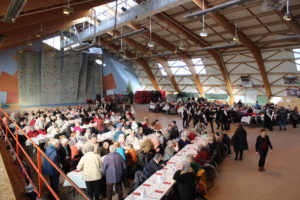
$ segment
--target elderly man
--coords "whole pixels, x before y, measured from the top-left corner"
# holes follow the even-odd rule
[[[83,171],[83,179],[85,180],[87,188],[87,192],[91,199],[99,200],[100,188],[100,180],[102,177],[102,164],[101,157],[97,154],[95,154],[94,150],[94,146],[88,146],[86,149],[86,153],[80,160],[77,166],[77,170]]]
[[[69,144],[67,143],[69,142],[67,138],[63,138],[59,141],[61,141],[61,145],[60,143],[58,150],[63,171],[66,173],[70,172],[70,168],[71,154],[71,149]]]
[[[53,190],[57,193],[58,193],[59,175],[58,171],[47,161],[49,160],[44,159],[42,170],[44,175],[49,175],[50,183],[51,186]],[[47,148],[45,153],[50,160],[59,167],[61,166],[59,158],[58,147],[59,149],[59,140],[57,139],[53,139],[50,141],[50,145]]]
[[[86,154],[87,153],[87,149],[89,146],[93,146],[94,147],[94,151],[97,155],[99,152],[99,143],[97,141],[97,137],[94,133],[91,137],[91,139],[87,141],[83,144],[82,151],[83,154]]]
[[[164,165],[161,162],[163,158],[161,154],[160,153],[156,153],[153,159],[150,160],[148,164],[147,164],[143,170],[144,174],[148,177],[149,177],[155,173],[157,171],[163,168]]]
[[[123,198],[122,181],[124,175],[124,171],[126,167],[125,161],[124,160],[120,154],[116,152],[116,147],[112,144],[109,149],[110,149],[110,153],[104,158],[103,167],[103,173],[105,174],[106,178],[107,198],[107,200],[112,200],[113,190],[113,186],[115,185],[117,193],[118,193],[118,199],[120,200]]]

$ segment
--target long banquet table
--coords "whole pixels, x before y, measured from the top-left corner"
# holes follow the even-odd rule
[[[196,155],[197,153],[198,145],[203,144],[207,144],[207,135],[197,136],[192,144],[186,146],[176,154],[168,161],[166,166],[162,169],[158,171],[150,177],[140,186],[127,197],[126,200],[135,200],[139,199],[148,200],[156,200],[161,199],[170,192],[175,182],[173,178],[174,173],[179,169],[181,169],[183,162],[185,161],[188,154]]]

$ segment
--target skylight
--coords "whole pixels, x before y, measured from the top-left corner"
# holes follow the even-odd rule
[[[296,66],[298,73],[300,70],[300,48],[298,49],[293,49],[294,55]]]
[[[192,61],[195,67],[197,75],[198,74],[205,74],[207,73],[202,60],[201,58],[196,58],[192,59]]]
[[[162,73],[163,76],[167,76],[167,74],[165,70],[161,64],[159,62],[158,64],[159,68],[161,73]]]
[[[51,38],[44,40],[42,42],[58,50],[62,49],[61,48],[61,36],[59,35],[57,36],[55,36]],[[70,39],[64,36],[63,39],[64,40],[70,42]],[[79,45],[80,44],[76,43],[71,46],[72,47],[74,47]],[[63,50],[67,50],[67,48],[66,48]]]
[[[93,8],[95,9],[97,18],[102,21],[106,20],[110,18],[113,18],[115,14],[116,2],[112,2],[110,3]],[[137,5],[137,3],[133,0],[119,0],[118,3],[118,14],[120,14],[133,7]]]

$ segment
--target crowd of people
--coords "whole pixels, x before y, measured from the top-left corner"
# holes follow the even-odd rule
[[[268,102],[263,106],[259,105],[258,101],[253,105],[246,105],[240,100],[232,106],[225,104],[221,104],[215,101],[211,102],[204,98],[198,98],[196,101],[195,98],[188,98],[187,102],[183,102],[180,98],[177,102],[151,102],[149,106],[149,110],[155,112],[163,112],[167,114],[177,114],[181,116],[183,120],[183,128],[189,128],[191,120],[194,128],[195,128],[201,124],[209,125],[211,128],[211,130],[214,134],[214,121],[217,125],[216,129],[221,128],[222,131],[230,131],[230,124],[234,122],[241,122],[242,116],[254,116],[258,115],[259,117],[264,116],[260,119],[262,124],[267,130],[273,131],[273,126],[278,124],[281,131],[282,130],[286,130],[286,125],[289,121],[295,129],[299,120],[299,113],[296,105],[292,110],[290,106],[286,108],[282,106],[278,106],[273,103]],[[256,119],[250,123],[257,123]]]
[[[97,101],[95,106],[90,105],[64,108],[48,109],[40,109],[36,111],[28,112],[14,112],[10,113],[10,119],[3,117],[3,122],[8,125],[13,132],[15,132],[15,126],[13,120],[28,136],[33,138],[42,135],[49,137],[49,142],[39,144],[40,148],[44,150],[47,156],[59,167],[63,170],[66,174],[74,170],[82,171],[88,194],[91,199],[98,199],[105,196],[108,200],[112,198],[114,188],[118,195],[118,200],[123,198],[123,187],[128,187],[129,191],[134,189],[155,172],[163,167],[170,158],[187,145],[198,135],[207,133],[205,126],[200,126],[192,133],[178,130],[177,121],[172,121],[166,126],[161,125],[159,121],[155,120],[151,122],[146,116],[143,121],[136,121],[134,114],[134,110],[129,106],[123,106],[123,112],[119,113],[113,112],[118,108],[105,100]],[[222,154],[218,146],[223,144],[223,134],[216,135],[210,134],[210,144],[199,147],[199,153],[193,160],[194,170],[199,170],[203,165],[220,156],[217,154]],[[42,170],[44,174],[49,176],[50,184],[54,191],[59,194],[59,181],[60,173],[44,158]],[[26,145],[27,138],[19,131],[19,140],[22,145]],[[112,137],[101,141],[101,136],[109,132],[113,132]],[[140,171],[144,178],[138,180],[137,178]],[[205,190],[203,191],[197,195],[206,196]],[[53,198],[50,194],[48,198]]]
[[[105,196],[108,200],[112,199],[115,190],[118,195],[118,199],[124,199],[123,187],[127,187],[131,191],[135,189],[154,173],[164,167],[167,161],[188,144],[189,145],[198,135],[208,134],[209,142],[200,146],[196,156],[188,155],[181,169],[174,174],[174,179],[177,183],[174,199],[184,199],[207,198],[207,187],[204,173],[206,164],[219,165],[226,155],[231,153],[231,145],[236,155],[235,160],[243,160],[243,151],[248,149],[247,132],[240,123],[231,139],[226,133],[231,128],[230,124],[238,119],[237,111],[244,110],[251,112],[252,107],[247,107],[239,102],[232,107],[225,105],[220,105],[215,102],[208,102],[205,98],[192,99],[185,102],[180,101],[172,105],[181,116],[184,130],[180,132],[176,121],[172,121],[167,126],[160,124],[159,120],[150,121],[146,116],[143,121],[136,121],[134,107],[123,105],[117,114],[117,105],[112,101],[96,101],[95,105],[50,109],[42,109],[32,112],[14,112],[10,114],[10,120],[3,116],[3,123],[9,126],[11,130],[15,131],[13,120],[22,128],[28,137],[35,137],[40,134],[49,136],[49,141],[45,144],[39,144],[49,158],[67,174],[71,171],[76,170],[82,171],[88,194],[91,199],[97,200]],[[268,150],[272,146],[269,138],[266,134],[266,130],[262,129],[261,133],[256,142],[256,151],[260,155],[259,166],[259,171],[264,171],[264,165]],[[55,192],[59,194],[59,172],[45,159],[43,165],[43,173],[49,176],[50,183]],[[276,110],[270,105],[266,105],[262,111],[268,116]],[[20,133],[19,138],[21,144],[25,145],[27,138]],[[281,108],[275,111],[279,113],[279,121],[285,119],[280,117],[286,112]],[[113,133],[112,137],[102,140],[101,136],[109,132]],[[160,102],[156,105],[161,105],[159,109],[163,109],[167,105]],[[219,131],[215,131],[214,124],[216,122]],[[282,129],[286,128],[284,123],[280,122]],[[297,113],[297,107],[292,112]],[[193,128],[189,129],[191,123]],[[208,131],[207,126],[212,130]]]

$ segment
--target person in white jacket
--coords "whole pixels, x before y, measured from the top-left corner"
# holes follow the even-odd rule
[[[90,197],[91,200],[96,199],[94,200],[99,200],[100,192],[100,180],[102,177],[102,162],[101,158],[99,154],[94,153],[94,146],[88,146],[86,150],[87,152],[80,160],[77,166],[77,170],[83,171],[83,178],[86,182],[87,192]]]

